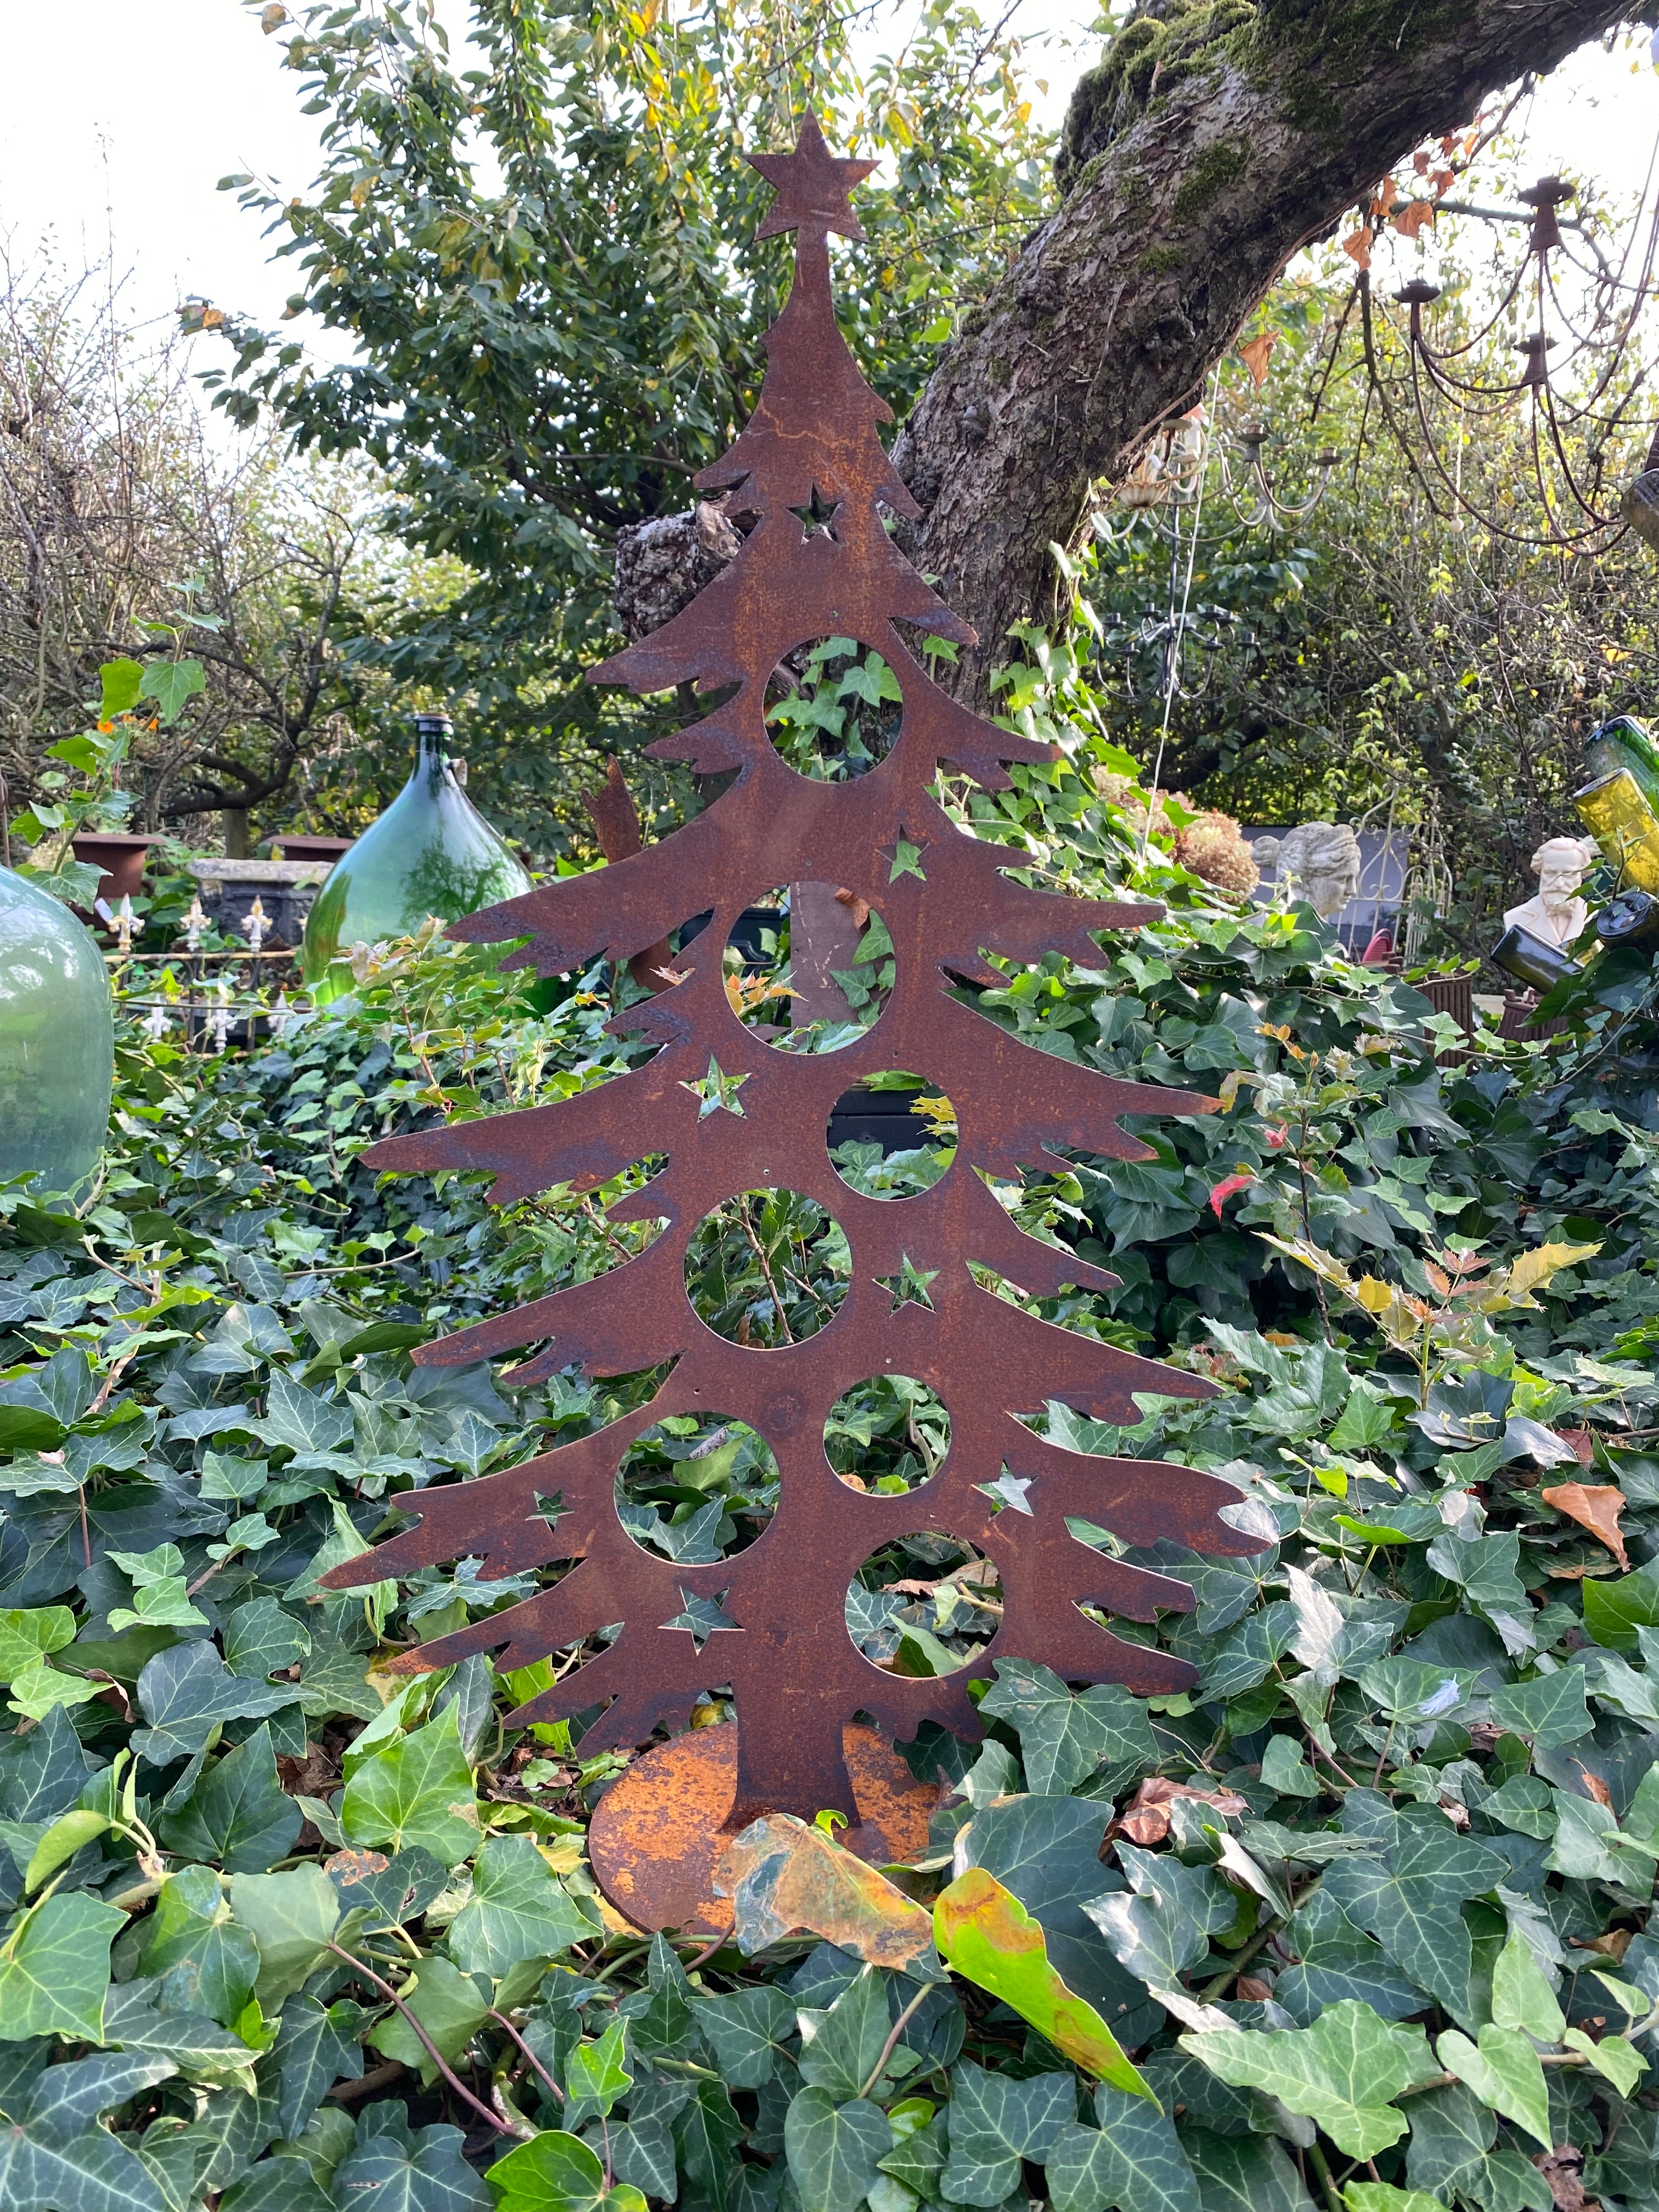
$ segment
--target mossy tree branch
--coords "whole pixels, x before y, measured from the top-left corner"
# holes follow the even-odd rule
[[[979,647],[963,654],[961,687],[979,693],[1014,621],[1048,611],[1055,581],[1048,545],[1073,539],[1094,483],[1125,474],[1156,425],[1200,397],[1206,376],[1294,253],[1329,228],[1422,138],[1465,125],[1492,88],[1553,66],[1583,42],[1641,11],[1613,0],[1214,0],[1208,7],[1154,9],[1126,28],[1075,94],[1059,166],[1066,201],[1031,237],[989,303],[969,319],[930,380],[896,443],[897,468],[925,513],[906,532],[907,551],[980,632]]]

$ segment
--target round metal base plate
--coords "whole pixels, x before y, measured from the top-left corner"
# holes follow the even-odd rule
[[[591,1820],[588,1843],[590,1864],[606,1899],[629,1922],[643,1930],[677,1929],[711,1938],[731,1928],[732,1904],[713,1895],[713,1872],[732,1835],[725,1827],[736,1796],[738,1723],[688,1731],[636,1759],[603,1796]],[[869,1863],[905,1859],[923,1850],[939,1793],[936,1785],[918,1782],[902,1758],[870,1729],[848,1724],[842,1739],[860,1821],[838,1832],[838,1841]]]

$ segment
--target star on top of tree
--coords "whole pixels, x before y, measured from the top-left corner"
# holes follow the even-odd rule
[[[878,165],[874,161],[837,158],[831,155],[816,118],[809,114],[803,121],[794,151],[786,154],[748,155],[744,158],[780,195],[756,234],[760,239],[799,228],[819,226],[860,241],[866,235],[848,204],[848,192]]]

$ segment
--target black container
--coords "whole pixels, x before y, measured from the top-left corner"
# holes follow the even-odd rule
[[[1582,973],[1582,965],[1560,950],[1516,925],[1510,927],[1493,948],[1490,956],[1495,965],[1541,992],[1547,992],[1564,978]]]
[[[1609,945],[1638,945],[1646,948],[1659,947],[1659,898],[1634,887],[1623,890],[1595,915],[1593,927],[1602,942]]]

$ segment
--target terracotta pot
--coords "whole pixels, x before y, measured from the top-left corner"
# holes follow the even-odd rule
[[[279,836],[272,839],[273,856],[289,860],[324,860],[332,863],[349,849],[356,840],[350,837],[329,836]]]
[[[159,836],[81,833],[74,836],[71,846],[76,860],[103,870],[96,896],[112,910],[118,910],[122,898],[135,896],[140,889],[148,848],[161,841]]]

